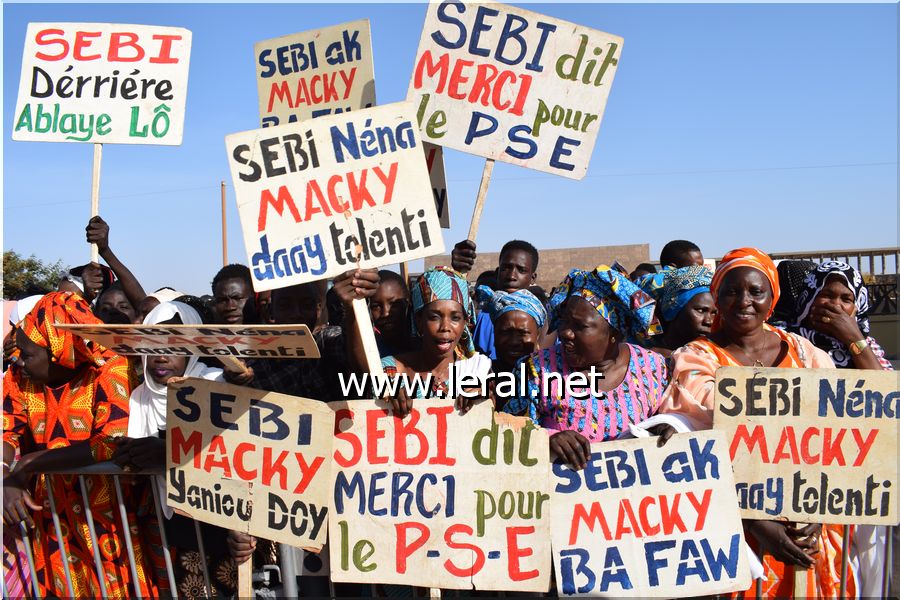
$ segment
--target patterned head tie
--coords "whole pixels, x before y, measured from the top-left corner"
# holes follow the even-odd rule
[[[558,328],[561,305],[572,296],[578,296],[590,303],[611,326],[631,340],[641,341],[650,336],[661,333],[662,329],[655,314],[655,301],[624,275],[606,265],[601,265],[590,271],[575,269],[570,272],[566,278],[553,292],[549,301],[551,331]]]
[[[503,291],[496,291],[487,286],[481,285],[476,288],[476,298],[483,309],[489,314],[492,321],[496,321],[500,316],[509,312],[518,311],[524,312],[534,319],[539,329],[543,327],[547,317],[546,309],[537,297],[530,290],[522,289],[511,293]]]
[[[449,267],[440,266],[428,270],[420,276],[410,290],[413,311],[412,334],[419,334],[415,321],[415,315],[431,302],[442,300],[448,300],[457,302],[461,305],[466,316],[466,324],[456,352],[468,358],[475,354],[474,342],[472,337],[475,321],[474,307],[469,294],[469,285],[462,274]]]

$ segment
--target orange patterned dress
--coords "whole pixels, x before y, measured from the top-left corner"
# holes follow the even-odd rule
[[[675,352],[670,386],[664,395],[660,412],[678,413],[688,418],[695,429],[709,429],[712,425],[715,373],[720,366],[744,366],[726,350],[707,338],[700,337]],[[763,584],[763,598],[784,598],[793,596],[795,572],[806,573],[806,588],[810,597],[823,598],[835,598],[839,595],[843,527],[838,525],[823,525],[819,539],[819,550],[812,568],[805,571],[796,571],[768,555],[761,557],[766,578]],[[787,345],[787,351],[777,366],[781,368],[834,368],[828,355],[800,336],[764,325],[767,330],[775,332]],[[845,597],[856,598],[856,578],[852,566],[849,570]],[[734,597],[756,598],[755,584],[749,590]],[[754,539],[747,535],[747,541],[756,552],[757,547]],[[851,526],[848,548],[852,540],[853,530]]]
[[[114,448],[112,439],[126,434],[131,383],[127,360],[101,347],[91,345],[55,327],[58,323],[99,323],[83,300],[66,292],[46,295],[24,321],[22,329],[32,341],[49,349],[52,361],[76,370],[74,378],[63,387],[53,388],[31,382],[20,367],[10,368],[3,380],[3,442],[15,448],[22,446],[25,452],[63,448],[78,442],[88,442],[97,462],[110,459]],[[144,597],[157,597],[156,574],[141,539],[136,516],[129,510],[129,528],[134,546],[138,581],[132,580],[112,477],[92,476],[85,478],[109,598],[127,598],[136,595],[130,586],[138,585]],[[52,490],[68,555],[74,593],[79,598],[101,596],[85,512],[85,508],[77,476],[56,475],[52,479]],[[32,535],[36,575],[42,596],[69,597],[58,538],[51,518],[46,476],[38,476],[31,495],[45,509],[33,515],[37,530]],[[134,506],[131,486],[122,484],[126,507]]]

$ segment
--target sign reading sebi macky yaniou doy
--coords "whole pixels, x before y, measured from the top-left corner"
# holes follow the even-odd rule
[[[30,23],[27,28],[12,138],[21,141],[38,141],[165,145],[181,145],[182,139],[192,33],[184,28],[104,23]]]
[[[374,268],[442,253],[443,243],[424,153],[416,125],[414,107],[408,103],[398,103],[226,136],[226,145],[254,288],[263,291],[336,276],[356,266]]]

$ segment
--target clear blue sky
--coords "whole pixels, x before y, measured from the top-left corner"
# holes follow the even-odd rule
[[[889,246],[898,245],[897,186],[897,5],[656,5],[528,4],[525,8],[623,36],[623,53],[587,177],[579,182],[497,163],[478,239],[480,249],[495,250],[512,237],[527,239],[540,248],[649,243],[654,258],[668,239],[685,238],[698,242],[707,256],[717,256],[734,247],[753,245],[772,251]],[[425,4],[260,5],[122,5],[8,4],[3,6],[3,248],[79,265],[90,257],[83,230],[89,217],[91,145],[10,141],[26,25],[32,21],[118,22],[186,27],[194,33],[184,138],[182,147],[105,146],[100,213],[112,226],[111,245],[150,290],[166,284],[201,295],[221,263],[219,181],[227,181],[229,259],[246,263],[224,148],[224,135],[258,126],[253,44],[261,40],[361,18],[371,19],[378,103],[404,100],[425,13]],[[447,247],[465,236],[484,160],[448,149],[446,163],[453,229],[444,232]]]

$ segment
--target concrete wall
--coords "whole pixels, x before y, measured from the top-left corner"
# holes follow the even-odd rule
[[[560,283],[572,268],[591,269],[601,264],[611,265],[616,259],[630,271],[643,262],[649,262],[649,244],[635,244],[631,245],[560,249],[541,249],[536,283],[548,292]],[[499,260],[499,252],[478,253],[472,275],[476,276],[483,271],[496,268]],[[450,255],[429,257],[425,259],[425,268],[450,264]]]

